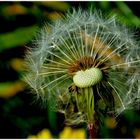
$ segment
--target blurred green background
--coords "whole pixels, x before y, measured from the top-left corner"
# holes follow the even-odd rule
[[[0,2],[0,70],[1,74],[0,79],[0,138],[30,138],[34,137],[39,138],[72,138],[76,138],[76,136],[80,138],[88,138],[87,128],[83,126],[78,127],[74,126],[71,128],[66,127],[64,123],[64,119],[63,115],[54,112],[48,109],[41,108],[40,103],[35,101],[34,96],[30,92],[30,91],[22,80],[22,76],[24,71],[23,65],[24,61],[24,56],[27,50],[27,45],[28,47],[32,46],[32,41],[35,37],[36,34],[45,23],[50,23],[62,17],[62,14],[65,14],[67,10],[71,9],[73,7],[78,8],[79,6],[84,9],[88,10],[93,9],[101,9],[102,11],[110,16],[113,14],[119,15],[118,16],[117,20],[121,23],[126,25],[130,28],[134,29],[137,35],[140,36],[140,2],[110,2],[106,1],[94,2],[81,2],[77,1],[69,2],[49,2],[45,1],[35,2],[15,2]],[[118,117],[117,122],[112,118],[105,118],[104,124],[100,129],[100,138],[140,138],[140,107],[137,107],[137,110],[130,110],[123,113]]]

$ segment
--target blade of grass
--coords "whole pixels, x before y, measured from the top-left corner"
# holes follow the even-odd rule
[[[126,18],[125,18],[127,22],[128,22],[136,26],[140,27],[140,19],[136,16],[134,15],[132,11],[124,2],[120,1],[118,2],[116,2],[116,4],[118,7],[118,9],[120,9],[122,13],[123,13]]]
[[[3,34],[0,34],[0,52],[6,49],[7,49],[19,46],[24,45],[31,40],[32,40],[33,36],[34,36],[36,31],[37,31],[37,26],[33,25],[35,26],[27,27],[19,28],[12,32],[7,33]]]

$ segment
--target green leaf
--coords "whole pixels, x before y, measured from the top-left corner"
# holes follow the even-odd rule
[[[7,89],[8,88],[12,85],[14,84],[12,82],[8,82],[6,83],[0,83],[0,94],[4,94],[4,93]]]
[[[111,3],[108,1],[100,1],[99,3],[101,8],[103,9],[107,9],[107,10],[111,8],[110,5]]]
[[[140,27],[140,20],[137,16],[133,14],[133,12],[124,2],[120,1],[118,2],[116,2],[118,8],[122,13],[124,17],[124,19],[126,22],[136,26]]]
[[[0,52],[6,49],[12,48],[15,47],[22,45],[24,45],[32,39],[35,34],[36,30],[37,30],[37,26],[30,26],[32,27],[27,27],[19,28],[12,32],[3,34],[0,34]]]
[[[0,83],[0,97],[4,98],[8,98],[15,95],[16,94],[23,90],[24,90],[25,83],[24,85],[24,83],[20,81],[15,81],[17,82],[8,82]]]
[[[55,2],[53,1],[54,2],[48,1],[42,1],[37,4],[40,4],[47,7],[51,8],[55,10],[65,11],[69,9],[70,7],[70,5],[68,3],[64,2],[60,1],[62,2],[56,1]]]

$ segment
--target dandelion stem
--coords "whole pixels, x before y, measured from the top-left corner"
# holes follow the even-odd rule
[[[86,114],[87,112],[88,126],[90,138],[96,138],[97,136],[97,129],[95,129],[95,121],[96,123],[94,116],[94,96],[92,87],[88,87],[86,88],[85,88],[81,91],[83,91],[83,94],[85,94],[85,98],[87,105],[86,109],[87,107]]]
[[[89,136],[90,134],[89,138],[92,139],[96,139],[98,135],[97,130],[93,124],[89,124],[88,126],[89,132]]]

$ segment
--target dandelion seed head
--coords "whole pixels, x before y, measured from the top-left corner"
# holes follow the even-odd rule
[[[95,112],[98,107],[100,101],[104,102],[104,103],[108,109],[108,112],[113,112],[117,115],[129,107],[134,105],[137,101],[138,104],[140,97],[140,70],[139,72],[140,64],[140,60],[139,45],[134,38],[134,33],[129,30],[125,27],[116,22],[115,15],[111,18],[105,18],[101,12],[95,11],[94,13],[90,12],[86,12],[81,10],[73,10],[73,13],[68,12],[64,18],[55,22],[55,23],[51,25],[51,29],[49,32],[43,29],[35,42],[35,46],[29,52],[26,57],[26,61],[28,69],[28,75],[26,76],[26,80],[29,84],[36,92],[37,96],[39,96],[44,100],[48,100],[53,99],[58,101],[58,104],[55,104],[60,111],[62,106],[62,111],[68,119],[74,122],[86,122],[84,113],[79,117],[79,111],[75,111],[75,99],[74,95],[69,92],[69,88],[74,84],[77,86],[76,91],[80,92],[80,88],[91,86],[95,95],[98,100],[95,103]],[[85,106],[81,104],[82,107],[85,108]],[[70,101],[72,97],[73,101]],[[67,102],[63,102],[64,99]],[[72,115],[66,115],[70,113]],[[79,97],[81,96],[79,93]]]

